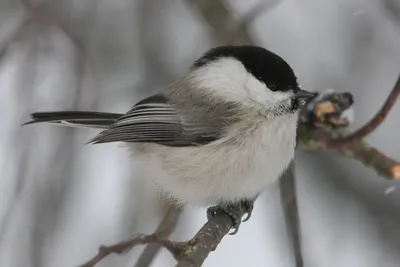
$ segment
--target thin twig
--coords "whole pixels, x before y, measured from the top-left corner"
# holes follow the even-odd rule
[[[391,92],[387,98],[384,104],[375,116],[371,120],[358,130],[351,134],[345,137],[338,139],[334,139],[329,142],[329,146],[333,148],[345,145],[355,141],[361,140],[369,134],[371,133],[383,122],[394,105],[400,93],[400,76],[399,76]]]
[[[164,236],[161,236],[161,238],[165,239],[169,237],[169,236],[175,228],[176,226],[182,210],[174,206],[170,206],[162,221],[159,226],[155,232],[160,233],[164,233]],[[160,249],[163,246],[157,243],[151,243],[153,244],[148,244],[144,250],[141,254],[134,267],[139,267],[150,266],[150,265],[156,256]]]
[[[156,243],[168,250],[178,262],[176,267],[200,267],[210,252],[214,251],[223,238],[230,230],[233,225],[232,219],[226,214],[220,211],[215,214],[196,234],[191,240],[182,242],[173,241],[161,238],[170,233],[171,229],[164,229],[160,232],[156,232],[150,235],[139,235],[132,239],[109,246],[100,246],[98,253],[94,257],[80,267],[93,267],[103,259],[112,253],[119,254],[125,253],[137,245],[150,244]],[[247,208],[245,205],[241,205],[235,212],[240,217],[247,213]]]
[[[354,142],[345,146],[342,146],[337,148],[331,149],[327,146],[325,142],[316,140],[312,140],[311,143],[313,144],[308,147],[303,147],[300,149],[307,151],[315,151],[320,152],[324,151],[331,152],[336,152],[345,157],[354,159],[360,162],[366,166],[374,170],[383,178],[391,180],[396,179],[400,179],[400,162],[386,155],[378,149],[370,145],[365,141]]]
[[[125,241],[109,246],[101,246],[98,251],[97,255],[96,255],[91,259],[82,265],[80,266],[83,267],[93,267],[103,259],[108,256],[108,255],[113,253],[118,254],[122,254],[126,252],[135,246],[141,244],[157,243],[164,244],[158,240],[158,235],[163,235],[166,233],[153,233],[155,234],[147,235],[139,235],[136,237],[132,239]]]
[[[357,160],[366,166],[374,170],[382,177],[390,180],[395,179],[400,179],[400,162],[389,157],[377,149],[368,144],[367,142],[362,140],[353,142],[346,145],[335,148],[329,147],[330,137],[326,132],[320,129],[311,129],[307,124],[300,124],[298,130],[297,148],[303,151],[318,152],[336,152],[343,156]],[[336,135],[339,133],[333,132],[330,133]]]
[[[343,147],[339,147],[337,150],[340,154],[348,158],[356,159],[362,162],[366,166],[372,168],[376,171],[383,177],[386,177],[392,179],[400,179],[400,163],[389,157],[384,154],[377,149],[371,146],[365,141],[359,141],[361,142],[356,142]]]
[[[299,231],[300,227],[298,208],[296,195],[295,180],[295,176],[294,163],[293,161],[285,172],[280,178],[280,185],[281,203],[283,208],[285,219],[287,229],[290,235],[293,247],[296,267],[303,267],[304,263],[302,255],[301,247],[301,243]]]

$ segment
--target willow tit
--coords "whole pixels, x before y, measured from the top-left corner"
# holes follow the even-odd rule
[[[207,216],[211,217],[220,209],[232,217],[236,233],[241,220],[231,211],[241,203],[249,204],[249,218],[254,198],[281,175],[294,156],[296,133],[299,109],[306,100],[315,95],[299,88],[295,74],[286,61],[279,56],[263,48],[254,46],[221,46],[208,51],[195,62],[187,73],[162,91],[140,101],[125,114],[77,111],[41,112],[31,114],[32,120],[27,123],[47,122],[61,125],[100,128],[104,130],[88,142],[95,144],[113,142],[126,142],[136,161],[147,170],[164,196],[181,204],[190,204],[210,206]]]

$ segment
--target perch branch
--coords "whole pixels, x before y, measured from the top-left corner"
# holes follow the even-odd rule
[[[298,149],[305,151],[323,152],[324,151],[336,152],[345,157],[354,159],[360,162],[366,166],[376,171],[381,177],[392,180],[393,179],[400,179],[400,163],[397,161],[389,157],[377,149],[371,146],[365,141],[361,140],[350,143],[344,146],[340,146],[336,148],[329,147],[329,137],[327,138],[327,133],[317,129],[312,130],[308,129],[308,126],[302,124],[299,126]]]
[[[196,234],[190,241],[177,242],[162,238],[171,232],[170,228],[148,235],[139,235],[132,239],[109,246],[100,246],[98,253],[94,257],[80,267],[93,267],[108,255],[113,253],[121,255],[138,245],[149,244],[158,244],[169,251],[177,261],[176,267],[200,267],[210,252],[214,251],[223,238],[230,230],[233,224],[232,220],[229,216],[222,212],[217,212]],[[237,211],[237,215],[242,217],[247,211],[246,206],[242,205]]]
[[[400,163],[389,157],[384,154],[377,149],[371,146],[365,141],[360,141],[347,146],[338,148],[337,151],[342,155],[346,157],[355,159],[360,161],[366,166],[374,169],[379,174],[383,177],[386,177],[392,179],[400,179]]]
[[[388,114],[394,105],[400,93],[400,76],[399,76],[391,92],[387,98],[384,104],[381,108],[371,120],[362,127],[353,133],[349,135],[339,139],[334,139],[329,142],[329,146],[333,148],[345,145],[355,141],[361,140],[369,134],[373,132],[386,118]]]

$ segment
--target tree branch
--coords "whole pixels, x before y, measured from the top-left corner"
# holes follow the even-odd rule
[[[207,23],[216,40],[220,43],[225,44],[235,44],[239,45],[248,44],[253,44],[254,42],[253,38],[249,34],[246,30],[244,26],[248,25],[241,22],[235,19],[223,1],[219,0],[186,0],[193,8],[198,10],[200,14]]]
[[[336,148],[329,148],[329,142],[330,138],[325,131],[318,129],[312,129],[314,130],[307,129],[308,126],[300,124],[298,132],[300,133],[298,136],[298,149],[305,151],[322,152],[326,151],[329,152],[335,152],[345,157],[357,160],[366,166],[375,170],[382,178],[391,179],[400,179],[400,163],[384,154],[384,153],[373,147],[363,140],[355,141],[344,146],[340,146]]]
[[[81,266],[82,267],[93,267],[103,259],[112,253],[123,254],[138,245],[149,244],[158,244],[168,250],[178,262],[176,267],[200,267],[210,252],[214,251],[223,238],[230,230],[233,224],[232,219],[226,214],[222,212],[217,212],[196,234],[192,239],[183,242],[179,242],[163,239],[163,236],[170,233],[171,229],[164,229],[160,232],[156,232],[150,235],[139,235],[132,239],[109,246],[102,246],[100,247],[97,255]],[[246,205],[241,205],[236,214],[242,217],[247,212]]]
[[[345,145],[355,141],[359,141],[375,130],[386,118],[388,114],[394,105],[400,93],[400,76],[399,76],[391,92],[387,98],[384,104],[381,108],[371,120],[358,130],[351,134],[342,138],[338,139],[334,139],[329,142],[329,146],[333,148]]]
[[[174,206],[170,206],[164,218],[155,232],[158,233],[165,233],[160,237],[164,239],[169,237],[170,233],[174,230],[178,221],[182,210]],[[150,266],[150,265],[162,247],[163,246],[157,243],[151,243],[153,244],[148,244],[144,250],[141,254],[135,265],[137,267]]]
[[[281,202],[283,208],[285,219],[286,226],[292,242],[296,267],[303,267],[304,263],[302,255],[301,247],[300,234],[299,232],[300,226],[298,208],[297,203],[295,183],[295,176],[294,163],[293,161],[285,172],[280,178]]]
[[[278,4],[282,2],[282,0],[263,0],[265,1],[259,3],[243,16],[242,20],[241,18],[242,27],[246,29],[261,15],[272,9]]]
[[[26,17],[19,26],[17,26],[16,30],[7,38],[6,39],[1,46],[0,51],[0,63],[2,59],[3,60],[7,53],[8,48],[17,40],[29,24],[31,22],[31,18],[30,17]]]

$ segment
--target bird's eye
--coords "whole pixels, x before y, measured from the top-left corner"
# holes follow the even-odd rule
[[[267,87],[272,91],[277,91],[278,88],[277,85],[273,84],[268,84]]]
[[[294,97],[293,96],[290,100],[290,109],[292,110],[296,110],[298,109],[300,105],[299,100]]]

